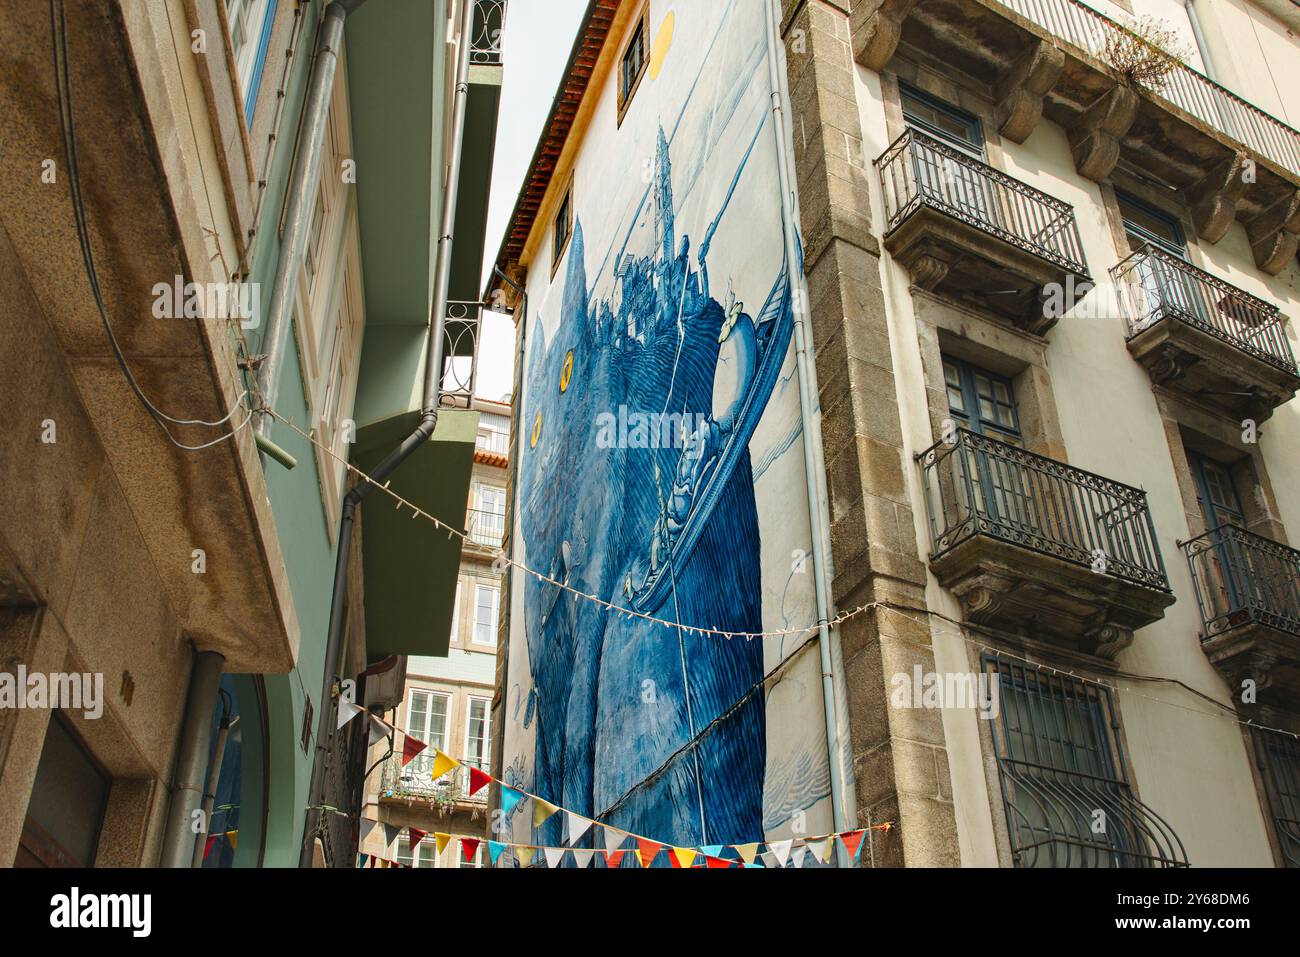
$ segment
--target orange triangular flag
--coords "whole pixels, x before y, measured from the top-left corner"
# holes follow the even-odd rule
[[[454,768],[460,766],[460,763],[440,750],[436,750],[435,758],[431,773],[431,779],[435,781]]]
[[[435,832],[435,837],[438,856],[441,856],[451,839],[451,834],[440,832]]]
[[[619,851],[605,852],[605,856],[607,867],[612,868],[620,867],[623,856],[627,852],[623,850],[617,850]]]
[[[728,868],[732,866],[731,862],[728,860],[716,857],[706,855],[706,864],[708,868]]]
[[[691,867],[698,852],[693,849],[674,847],[672,854],[676,861],[676,866],[687,869]]]
[[[468,794],[472,795],[488,784],[492,779],[489,775],[477,768],[471,766],[469,772],[470,784]]]
[[[636,852],[639,862],[643,868],[649,866],[665,846],[642,838],[638,838]]]
[[[840,834],[840,838],[848,854],[850,862],[854,862],[865,833],[864,829]]]
[[[422,741],[407,734],[404,739],[401,766],[405,767],[409,762],[427,748],[427,745]]]
[[[468,863],[473,861],[480,843],[479,839],[461,837],[460,841],[463,858]]]

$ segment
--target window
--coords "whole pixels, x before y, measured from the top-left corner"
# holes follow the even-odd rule
[[[416,849],[417,853],[413,855],[408,835],[398,838],[397,862],[409,867],[420,868],[433,868],[437,866],[436,842],[431,834],[422,840]]]
[[[553,277],[567,248],[572,229],[571,186],[565,193],[554,221],[553,232],[553,258],[551,272]]]
[[[1135,250],[1149,243],[1170,255],[1187,260],[1187,251],[1185,237],[1181,226],[1176,218],[1117,189],[1116,196],[1131,249]]]
[[[243,99],[243,110],[246,123],[251,123],[271,35],[277,0],[226,0],[227,18],[235,64],[237,88]]]
[[[910,127],[921,131],[982,161],[985,159],[985,143],[980,120],[975,116],[911,87],[900,83],[900,101],[905,122]]]
[[[508,454],[510,425],[508,417],[492,413],[482,412],[480,416],[480,424],[476,442],[477,448],[487,451],[502,454]]]
[[[958,426],[1015,445],[1021,445],[1021,432],[1012,383],[1006,378],[966,362],[945,356],[942,360],[950,413]]]
[[[637,89],[648,64],[648,35],[647,12],[644,11],[633,30],[621,58],[619,75],[618,120],[620,124],[629,104]]]
[[[1159,816],[1136,799],[1123,772],[1117,721],[1109,689],[986,655],[983,667],[997,687],[998,716],[992,727],[999,778],[1013,860],[1017,867],[1129,867],[1186,866],[1186,854],[1177,836]]]
[[[493,646],[496,642],[496,635],[499,593],[499,589],[495,586],[479,584],[476,591],[475,623],[472,640],[475,645]]]
[[[1294,739],[1283,734],[1255,729],[1253,733],[1266,793],[1284,866],[1295,868],[1300,867],[1300,746]]]
[[[482,770],[488,770],[490,754],[490,699],[471,696],[468,700],[468,709],[466,733],[466,742],[463,763],[477,767]]]
[[[18,867],[90,867],[94,865],[103,820],[107,806],[111,782],[58,714],[50,717],[14,864]]]
[[[427,749],[411,761],[402,772],[404,777],[409,774],[428,779],[434,759],[433,750],[447,751],[446,739],[450,700],[450,696],[444,693],[418,689],[413,689],[410,694],[407,729],[409,734],[427,745]]]
[[[503,488],[481,484],[476,491],[476,541],[494,546],[500,546],[505,530],[506,496]]]

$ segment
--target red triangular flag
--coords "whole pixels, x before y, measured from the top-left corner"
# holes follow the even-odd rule
[[[206,840],[203,854],[203,858],[206,859],[212,848],[217,838],[217,835],[209,835]]]
[[[428,833],[427,831],[421,830],[412,826],[408,826],[408,836],[410,849],[414,850]]]
[[[607,863],[607,867],[612,868],[617,868],[621,865],[621,861],[626,850],[616,850],[618,851],[605,852],[605,858]]]
[[[470,863],[474,860],[480,841],[479,839],[467,838],[461,838],[460,840],[463,858],[466,863]]]
[[[865,833],[864,829],[841,834],[840,838],[845,847],[851,862],[855,860],[860,844],[863,839]]]
[[[649,867],[662,849],[663,845],[657,843],[643,838],[637,838],[637,854],[642,868]]]
[[[716,857],[706,855],[707,868],[728,868],[732,866],[732,863],[728,860]]]
[[[473,795],[478,791],[489,783],[492,779],[489,775],[477,768],[471,766],[469,776],[470,778],[469,795]]]
[[[404,739],[401,766],[404,767],[414,758],[426,749],[427,745],[418,739],[408,734]]]

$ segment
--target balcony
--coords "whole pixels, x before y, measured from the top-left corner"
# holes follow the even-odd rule
[[[1223,525],[1181,545],[1190,564],[1203,624],[1202,648],[1235,689],[1247,677],[1256,681],[1259,688],[1272,688],[1293,702],[1300,701],[1300,552],[1233,525]]]
[[[1105,181],[1121,159],[1189,196],[1198,233],[1205,241],[1218,242],[1236,218],[1246,227],[1258,267],[1274,275],[1295,257],[1300,229],[1300,133],[1185,64],[1170,59],[1166,73],[1143,82],[1124,70],[1124,50],[1142,49],[1140,40],[1126,27],[1076,0],[880,0],[855,6],[850,18],[855,59],[872,70],[882,70],[901,47],[908,59],[958,70],[995,97],[998,129],[1005,138],[1023,144],[1044,116],[1067,132],[1076,169],[1093,181]],[[1243,174],[1249,162],[1255,175],[1253,183]]]
[[[962,429],[952,443],[939,443],[917,457],[922,465],[932,542],[930,566],[939,583],[955,592],[968,620],[1087,654],[1110,658],[1132,641],[1132,631],[1159,619],[1173,601],[1144,491]]]
[[[507,0],[476,0],[471,37],[471,64],[501,65],[501,37],[504,26]]]
[[[1045,288],[1052,284],[1084,295],[1090,287],[1078,229],[1072,207],[918,131],[908,129],[876,161],[885,200],[886,221],[885,247],[909,270],[915,285],[999,316],[1032,333],[1044,334],[1057,320],[1042,306]]]
[[[468,509],[466,517],[467,544],[475,545],[493,551],[499,551],[502,547],[505,530],[505,514],[476,509]]]
[[[471,765],[488,772],[488,762],[466,761],[434,781],[431,776],[433,755],[427,753],[419,755],[402,768],[399,754],[389,757],[382,763],[379,799],[381,803],[390,802],[449,808],[456,805],[486,808],[489,788],[483,787],[473,795],[469,794],[469,769]]]
[[[1264,421],[1277,406],[1289,401],[1300,387],[1300,376],[1279,309],[1163,251],[1147,246],[1128,257],[1111,270],[1127,325],[1129,351],[1147,369],[1154,382],[1205,401],[1235,417]]]
[[[443,369],[441,403],[444,407],[459,408],[470,408],[477,384],[478,354],[484,304],[480,302],[448,302],[444,326]]]

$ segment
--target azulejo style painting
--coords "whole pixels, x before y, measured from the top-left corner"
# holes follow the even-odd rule
[[[620,125],[611,80],[578,155],[572,186],[572,234],[552,278],[548,252],[530,266],[514,555],[568,589],[525,575],[514,576],[504,733],[506,778],[568,809],[648,837],[686,846],[747,842],[829,823],[829,779],[816,652],[797,636],[749,640],[690,634],[663,621],[733,633],[801,628],[815,621],[797,386],[791,344],[795,295],[789,280],[762,0],[649,4],[649,66]],[[562,814],[533,830],[530,820],[512,820],[515,839],[558,844]],[[661,621],[620,614],[573,593],[597,597]]]

